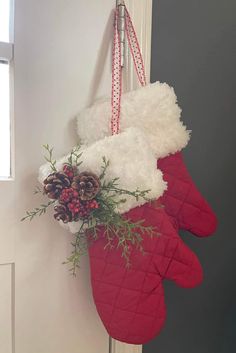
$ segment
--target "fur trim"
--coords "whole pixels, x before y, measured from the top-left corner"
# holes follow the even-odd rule
[[[115,178],[119,178],[119,186],[124,189],[133,191],[138,188],[142,190],[150,189],[148,196],[151,199],[157,199],[163,194],[167,187],[162,177],[162,172],[156,168],[156,162],[155,157],[151,149],[142,132],[136,128],[129,128],[124,132],[117,135],[106,137],[87,147],[82,147],[82,158],[83,162],[80,167],[80,172],[89,171],[99,175],[101,174],[102,158],[105,157],[110,163],[105,177],[107,181]],[[146,202],[142,199],[137,200],[131,196],[126,196],[126,203],[121,204],[117,210],[120,213],[124,213],[137,206],[140,206]],[[40,168],[39,175],[39,180],[42,184],[43,181],[51,172],[49,164],[45,164]],[[68,223],[70,229],[73,233],[77,231],[79,226],[78,222]],[[58,170],[61,170],[63,165],[66,161],[68,157],[64,157],[58,161],[56,166]]]
[[[190,137],[190,133],[183,124],[181,120],[181,110],[177,103],[177,98],[175,94],[174,89],[165,83],[157,82],[127,93],[122,95],[121,106],[120,129],[123,131],[132,126],[137,127],[146,133],[150,144],[155,154],[156,158],[161,158],[181,150],[187,145]],[[77,119],[77,128],[78,134],[83,144],[90,144],[111,134],[110,124],[111,112],[111,106],[110,99],[105,99],[97,102],[93,105],[80,113]]]

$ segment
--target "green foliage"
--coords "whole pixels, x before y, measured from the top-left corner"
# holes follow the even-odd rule
[[[26,212],[26,216],[21,219],[21,221],[23,221],[27,219],[31,221],[35,216],[40,216],[46,213],[47,210],[49,206],[50,206],[56,202],[56,200],[52,200],[47,203],[48,204],[43,204],[38,207],[34,208],[32,211],[28,211]]]
[[[75,238],[73,242],[71,243],[72,247],[72,251],[71,254],[63,264],[66,264],[70,266],[69,270],[73,276],[76,276],[76,271],[80,266],[80,261],[82,256],[86,254],[87,254],[88,248],[88,242],[86,232],[84,228],[87,221],[82,221],[79,231],[75,234]]]
[[[38,186],[36,186],[34,192],[35,196],[37,194],[43,193],[43,190]]]
[[[52,172],[56,172],[57,171],[56,166],[56,160],[53,159],[53,148],[50,148],[48,144],[44,145],[43,146],[44,150],[45,148],[46,154],[44,157],[45,159],[49,164],[51,168]]]
[[[150,201],[147,197],[149,190],[139,191],[140,190],[131,191],[119,188],[118,178],[115,178],[107,182],[103,180],[107,169],[109,166],[109,162],[103,156],[102,172],[99,179],[102,180],[101,189],[96,198],[96,199],[100,206],[91,213],[89,218],[82,223],[79,231],[75,235],[75,240],[72,244],[73,248],[72,255],[68,258],[66,263],[71,265],[70,270],[74,276],[80,263],[81,255],[86,254],[88,245],[88,237],[90,244],[98,238],[98,229],[102,226],[106,241],[105,248],[114,248],[114,246],[121,249],[121,254],[127,266],[130,266],[130,256],[132,248],[134,247],[144,254],[142,243],[144,234],[151,237],[158,236],[158,231],[153,227],[143,225],[144,220],[134,221],[125,218],[117,212],[117,207],[121,204],[126,202],[125,198],[117,199],[117,195],[127,195],[132,196],[137,200],[141,198]]]
[[[102,171],[102,172],[99,177],[100,180],[104,179],[104,178],[106,174],[107,169],[109,166],[109,160],[108,162],[104,156],[102,159],[102,163],[103,162],[101,167]]]
[[[73,148],[67,160],[67,163],[64,163],[72,167],[76,167],[78,168],[82,163],[82,161],[79,161],[82,155],[82,152],[80,152],[81,146],[82,145],[77,145],[77,146]]]
[[[150,190],[141,190],[137,189],[133,191],[123,189],[119,187],[119,178],[115,178],[109,181],[105,180],[106,173],[109,166],[109,162],[104,156],[102,160],[100,179],[101,183],[101,187],[99,192],[95,198],[99,205],[99,208],[92,210],[89,216],[79,220],[80,224],[80,230],[75,234],[75,238],[72,244],[72,250],[71,254],[67,259],[65,263],[70,265],[70,270],[73,275],[76,275],[76,271],[80,264],[81,256],[87,253],[89,245],[98,238],[98,230],[102,227],[106,241],[105,248],[117,248],[121,250],[121,255],[128,267],[130,264],[130,255],[133,248],[137,249],[142,253],[144,253],[142,243],[144,234],[151,237],[160,235],[154,227],[144,225],[144,220],[140,220],[135,222],[120,215],[117,210],[120,205],[126,202],[125,196],[131,196],[137,200],[142,199],[149,203],[148,194]],[[57,200],[50,200],[47,204],[43,204],[31,211],[27,211],[26,216],[21,220],[23,221],[27,219],[31,220],[36,216],[40,216],[46,213],[47,208],[57,202]],[[71,152],[65,164],[78,168],[82,163],[81,159],[82,153],[78,144]],[[50,148],[48,144],[43,146],[47,152],[46,160],[50,165],[53,172],[57,172],[56,165],[56,161],[53,157],[53,148]],[[35,193],[43,193],[41,188],[37,187]]]

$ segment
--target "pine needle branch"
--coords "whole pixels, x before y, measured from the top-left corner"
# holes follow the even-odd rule
[[[100,180],[102,180],[105,176],[107,169],[109,166],[109,159],[108,161],[104,155],[102,159],[103,163],[101,167],[102,171],[102,172],[99,177]]]
[[[82,152],[80,152],[81,146],[82,145],[77,145],[77,146],[73,148],[67,160],[67,163],[65,163],[71,167],[76,167],[78,168],[82,163],[82,161],[80,161],[81,155],[82,157]]]
[[[47,144],[45,145],[43,145],[43,147],[45,150],[47,154],[44,156],[45,160],[49,163],[50,166],[52,171],[55,172],[57,172],[56,165],[56,160],[53,159],[53,148],[49,148],[51,147]]]
[[[34,191],[34,195],[41,193],[43,193],[43,190],[38,186],[36,186]]]
[[[100,228],[102,225],[102,230],[105,240],[104,250],[107,249],[117,248],[121,250],[121,255],[124,259],[128,267],[130,264],[130,257],[133,251],[137,249],[142,253],[144,253],[142,242],[144,236],[154,237],[160,235],[155,227],[145,225],[143,220],[134,221],[119,214],[117,211],[120,205],[126,202],[125,196],[130,196],[138,200],[141,198],[147,201],[151,200],[147,197],[150,190],[139,190],[139,188],[133,191],[127,190],[119,187],[119,178],[115,178],[107,181],[105,177],[110,162],[104,156],[102,159],[101,173],[99,177],[101,182],[100,190],[94,199],[97,203],[98,207],[91,210],[88,216],[82,216],[78,219],[81,222],[79,230],[75,235],[75,238],[72,244],[72,252],[65,263],[70,265],[70,271],[75,277],[77,269],[80,267],[81,256],[87,253],[88,247],[91,243],[98,239]],[[82,163],[81,158],[82,154],[80,145],[77,145],[71,152],[67,160],[66,164],[73,168],[75,175],[79,172],[79,167]],[[42,204],[31,211],[26,211],[26,216],[21,219],[21,221],[27,220],[31,221],[34,217],[44,215],[50,206],[58,202],[58,200],[51,200],[46,204]],[[47,153],[45,159],[49,164],[53,172],[57,172],[56,165],[56,161],[53,157],[53,149],[47,144],[43,146]],[[43,191],[40,187],[36,187],[34,194],[43,193]]]
[[[127,190],[119,187],[119,178],[115,178],[111,180],[107,182],[108,181],[103,181],[102,188],[102,190],[108,193],[114,192],[116,195],[126,195],[133,196],[137,201],[141,198],[145,200],[145,201],[149,201],[151,200],[147,197],[148,193],[152,190],[149,189],[145,190],[139,190],[139,188],[133,191]],[[106,173],[106,169],[102,169],[105,171]],[[109,164],[105,167],[107,168]]]
[[[66,259],[68,260],[62,264],[70,264],[71,266],[69,270],[73,276],[76,276],[76,271],[80,266],[81,257],[87,253],[88,246],[87,242],[86,233],[85,227],[86,221],[82,221],[82,223],[79,230],[75,235],[75,239],[73,243],[71,244],[73,248],[71,255]]]
[[[50,206],[56,202],[56,200],[52,200],[47,203],[48,204],[43,204],[38,207],[34,208],[32,211],[28,211],[26,212],[26,216],[21,219],[21,221],[25,221],[27,219],[31,221],[34,217],[43,215],[44,214],[45,214],[49,206]]]

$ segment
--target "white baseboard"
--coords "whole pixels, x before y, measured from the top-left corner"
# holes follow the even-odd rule
[[[142,346],[138,345],[133,345],[127,344],[114,340],[112,340],[111,345],[111,349],[110,353],[142,353]]]

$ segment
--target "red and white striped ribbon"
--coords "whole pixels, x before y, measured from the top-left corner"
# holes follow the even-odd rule
[[[126,33],[128,40],[128,42],[135,68],[139,81],[142,86],[146,86],[146,78],[144,65],[142,55],[137,37],[131,18],[127,9],[126,7],[125,9],[125,15],[126,13],[125,21]]]
[[[111,127],[112,135],[119,133],[120,113],[121,98],[122,90],[122,83],[121,60],[121,46],[119,33],[118,28],[118,7],[115,12],[114,31],[113,45],[112,62],[112,89],[111,102],[112,108]]]
[[[111,126],[112,135],[119,133],[120,123],[120,113],[122,90],[122,79],[121,56],[121,46],[119,33],[118,28],[118,7],[115,12],[114,31],[113,45],[112,62],[112,88],[111,103],[112,107]],[[135,30],[130,16],[128,11],[125,6],[125,32],[128,40],[128,44],[130,49],[134,64],[137,75],[141,85],[144,86],[146,85],[146,81],[145,70],[142,56],[139,44]]]

